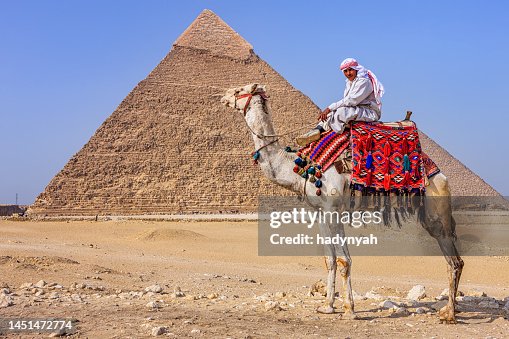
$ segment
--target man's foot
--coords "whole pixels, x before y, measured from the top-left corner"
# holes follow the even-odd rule
[[[320,131],[317,129],[312,129],[312,130],[296,138],[296,140],[297,144],[304,147],[311,143],[320,139]]]

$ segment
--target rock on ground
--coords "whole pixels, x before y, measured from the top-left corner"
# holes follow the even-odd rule
[[[0,308],[5,308],[14,305],[14,299],[13,297],[8,295],[3,294],[1,295],[0,296]]]
[[[412,289],[408,292],[407,297],[407,299],[412,300],[419,300],[424,298],[425,297],[426,297],[425,287],[422,285],[416,285],[412,287]]]
[[[159,285],[156,284],[145,288],[145,292],[161,293],[163,290],[163,288]]]
[[[159,327],[154,327],[151,332],[152,336],[158,336],[166,333],[167,332],[167,328],[162,326],[157,326]]]

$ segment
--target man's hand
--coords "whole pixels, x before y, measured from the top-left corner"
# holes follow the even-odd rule
[[[328,107],[322,111],[318,117],[319,122],[320,121],[324,121],[327,120],[328,116],[331,111]]]

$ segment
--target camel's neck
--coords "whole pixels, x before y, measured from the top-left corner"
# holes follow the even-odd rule
[[[293,191],[300,192],[302,183],[299,177],[293,171],[294,162],[283,155],[283,151],[278,141],[273,142],[277,137],[261,137],[276,134],[271,119],[271,115],[265,111],[266,107],[263,103],[263,99],[259,97],[253,97],[253,101],[251,104],[251,108],[246,115],[246,122],[255,134],[251,132],[256,150],[259,150],[260,156],[258,160],[259,166],[268,179]]]

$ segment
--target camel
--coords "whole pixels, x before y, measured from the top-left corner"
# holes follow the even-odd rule
[[[272,182],[296,193],[301,196],[306,188],[310,203],[317,209],[328,210],[336,209],[345,210],[342,197],[350,195],[350,174],[340,174],[332,167],[323,173],[321,195],[317,196],[313,185],[293,172],[294,163],[285,154],[278,142],[276,133],[272,122],[270,109],[267,104],[267,98],[264,85],[250,84],[242,87],[228,89],[226,93],[221,99],[221,103],[243,114],[253,139],[260,168],[266,177]],[[446,198],[447,203],[435,204],[426,208],[424,227],[432,237],[436,239],[448,265],[449,291],[448,303],[439,312],[440,322],[456,323],[455,311],[456,297],[462,269],[464,264],[455,246],[455,224],[452,215],[450,194],[447,178],[441,172],[429,179],[429,185],[426,189],[426,196],[441,196]],[[327,287],[326,304],[318,308],[317,312],[330,314],[335,312],[334,303],[336,277],[338,265],[343,287],[342,293],[344,310],[340,319],[356,319],[350,276],[352,262],[347,245],[326,245]],[[321,227],[322,231],[343,237],[345,233],[344,226],[340,223],[336,225],[326,221]]]

